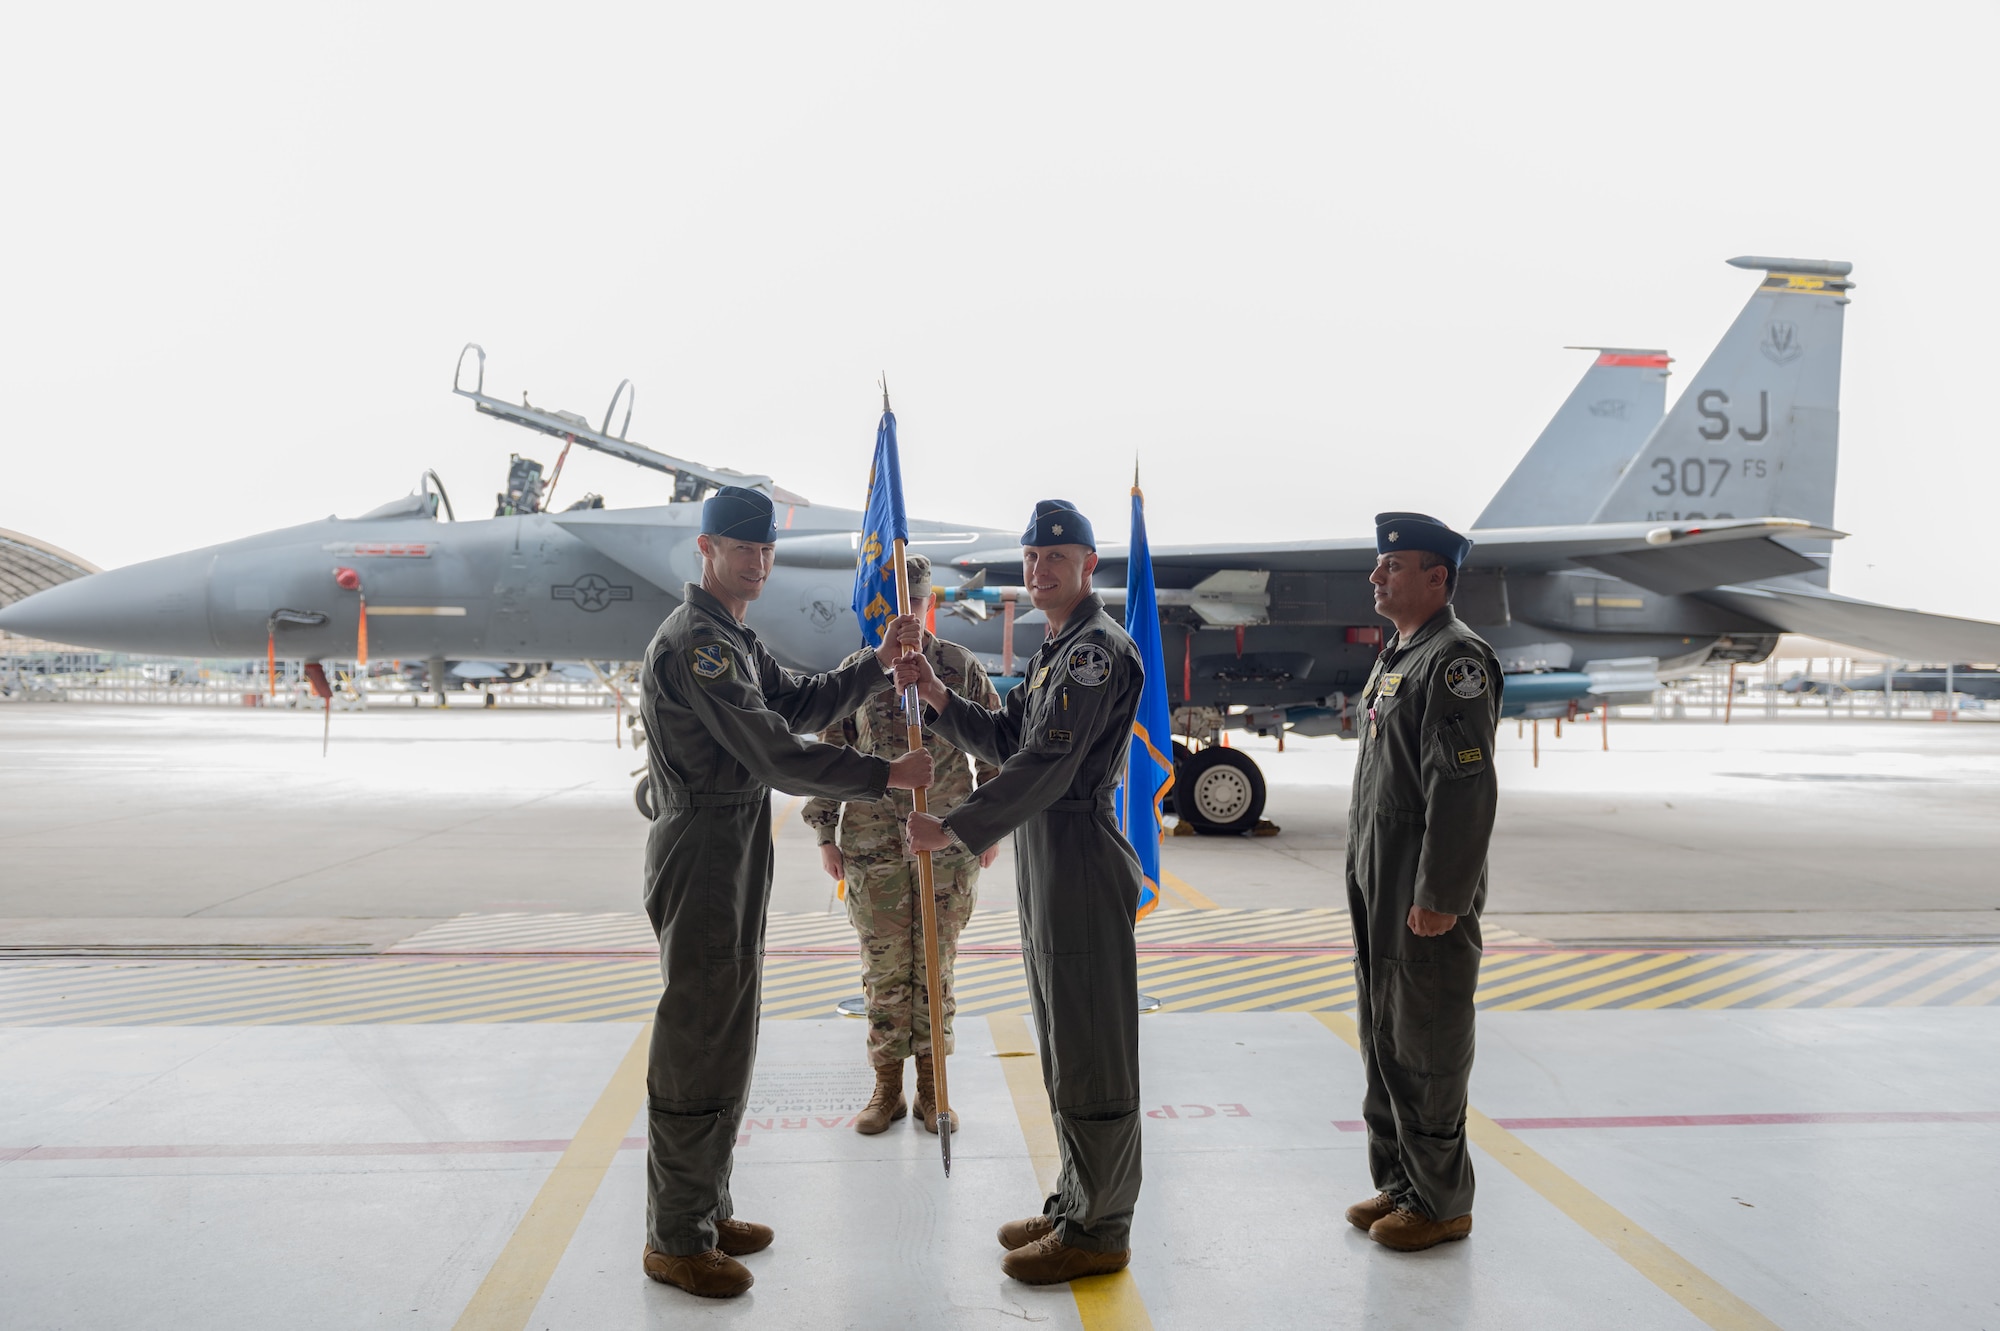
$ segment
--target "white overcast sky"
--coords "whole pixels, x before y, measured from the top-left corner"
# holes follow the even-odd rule
[[[2000,13],[1993,5],[1148,5],[22,6],[6,12],[0,302],[0,522],[111,566],[378,504],[436,467],[463,515],[485,516],[514,449],[554,462],[548,441],[485,419],[446,390],[461,343],[485,344],[490,392],[600,416],[617,381],[636,381],[633,439],[848,506],[860,503],[884,368],[896,398],[912,514],[1015,528],[1036,497],[1070,497],[1121,540],[1132,457],[1141,457],[1155,542],[1356,535],[1385,507],[1470,522],[1585,367],[1573,343],[1662,346],[1680,359],[1683,385],[1758,280],[1720,261],[1740,253],[1851,259],[1858,285],[1847,321],[1836,591],[1997,620],[1992,282]],[[663,502],[666,480],[605,459],[572,455],[558,503],[597,489],[615,505]]]

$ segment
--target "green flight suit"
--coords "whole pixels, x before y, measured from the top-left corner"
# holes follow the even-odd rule
[[[1471,1212],[1475,1184],[1464,1127],[1474,1048],[1474,998],[1482,952],[1479,916],[1486,898],[1488,845],[1495,818],[1494,734],[1501,707],[1502,673],[1491,649],[1447,607],[1404,642],[1392,637],[1364,686],[1346,851],[1345,880],[1354,937],[1358,1027],[1366,1084],[1363,1106],[1373,1181],[1380,1191],[1434,1219],[1451,1219]],[[1435,938],[1418,937],[1406,923],[1412,905],[1459,916],[1454,928]]]
[[[683,1256],[716,1247],[716,1221],[734,1215],[728,1186],[734,1146],[752,1077],[759,1021],[761,967],[773,866],[769,791],[857,800],[879,800],[887,788],[889,761],[793,733],[823,729],[893,682],[871,655],[824,675],[799,676],[779,666],[759,640],[704,589],[691,583],[648,647],[640,685],[656,814],[647,839],[645,907],[660,942],[664,988],[652,1031],[648,1073],[648,1243],[658,1252]]]
[[[1137,984],[1134,922],[1143,879],[1137,857],[1114,821],[1111,794],[1123,775],[1143,681],[1143,664],[1131,640],[1093,594],[1076,606],[1062,632],[1042,645],[999,710],[988,710],[954,694],[934,724],[946,740],[1001,769],[945,818],[945,826],[976,854],[1013,831],[1022,944],[1031,1010],[1061,1156],[1057,1190],[1044,1204],[1062,1243],[1092,1251],[1125,1252],[1141,1179]]]

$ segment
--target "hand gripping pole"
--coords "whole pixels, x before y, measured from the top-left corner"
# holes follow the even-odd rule
[[[951,1170],[951,1126],[944,1040],[945,1027],[932,853],[918,852],[919,892],[934,1075],[936,1128],[941,1147],[944,1172],[948,1178]],[[923,751],[922,707],[914,684],[904,691],[903,703],[907,722],[908,752]],[[899,538],[894,545],[895,571],[899,615],[908,616],[912,611],[905,559],[905,542]],[[914,812],[928,813],[925,789],[912,790]]]

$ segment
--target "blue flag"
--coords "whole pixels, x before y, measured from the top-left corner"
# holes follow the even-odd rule
[[[895,416],[885,409],[879,426],[861,532],[852,603],[867,647],[879,647],[897,611],[897,592],[895,582],[895,542],[909,538],[900,477]]]
[[[1138,856],[1145,878],[1135,919],[1145,917],[1160,901],[1161,851],[1164,829],[1161,804],[1174,783],[1170,713],[1154,578],[1144,520],[1143,496],[1136,483],[1132,491],[1131,537],[1127,560],[1126,630],[1139,650],[1144,672],[1144,685],[1130,743],[1126,775],[1119,791],[1118,812],[1121,827]]]

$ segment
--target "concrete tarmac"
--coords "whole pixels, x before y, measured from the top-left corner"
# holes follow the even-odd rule
[[[456,710],[336,714],[331,752],[321,758],[319,716],[281,711],[25,704],[0,710],[0,945],[385,945],[439,919],[470,913],[637,911],[644,825],[631,798],[638,755],[616,746],[609,713]],[[1493,923],[1551,941],[1999,938],[2000,725],[1787,720],[1613,725],[1608,753],[1595,726],[1542,727],[1540,767],[1510,723],[1500,733],[1501,808],[1488,913]],[[1344,906],[1340,877],[1353,746],[1334,739],[1276,742],[1238,737],[1266,773],[1277,837],[1170,838],[1165,868],[1211,904],[1241,908]],[[831,891],[796,799],[775,797],[776,912],[824,911]],[[1012,910],[1012,867],[1006,853],[981,882],[981,909]]]
[[[859,968],[795,799],[777,798],[777,882],[759,1058],[732,1185],[743,1214],[779,1227],[745,1299],[701,1302],[641,1276],[643,1042],[659,979],[638,900],[642,823],[609,713],[450,710],[337,714],[326,758],[316,714],[24,704],[0,709],[0,1308],[0,1326],[566,1328],[747,1323],[768,1327],[1369,1328],[1990,1328],[2000,1324],[1992,1197],[2000,1185],[2000,946],[1999,726],[1805,720],[1613,726],[1609,753],[1592,727],[1500,737],[1501,804],[1469,1130],[1480,1188],[1471,1238],[1412,1257],[1387,1252],[1341,1219],[1369,1191],[1339,873],[1352,748],[1337,741],[1247,742],[1269,778],[1274,837],[1168,840],[1165,901],[1141,926],[1142,975],[1166,1000],[1141,1026],[1145,1169],[1129,1272],[1073,1287],[1022,1287],[1000,1274],[994,1227],[1035,1210],[1053,1175],[1053,1136],[1010,941],[1011,864],[989,870],[961,958],[953,1177],[941,1177],[936,1140],[904,1123],[875,1138],[851,1130],[871,1083],[859,1024],[829,1015]]]

